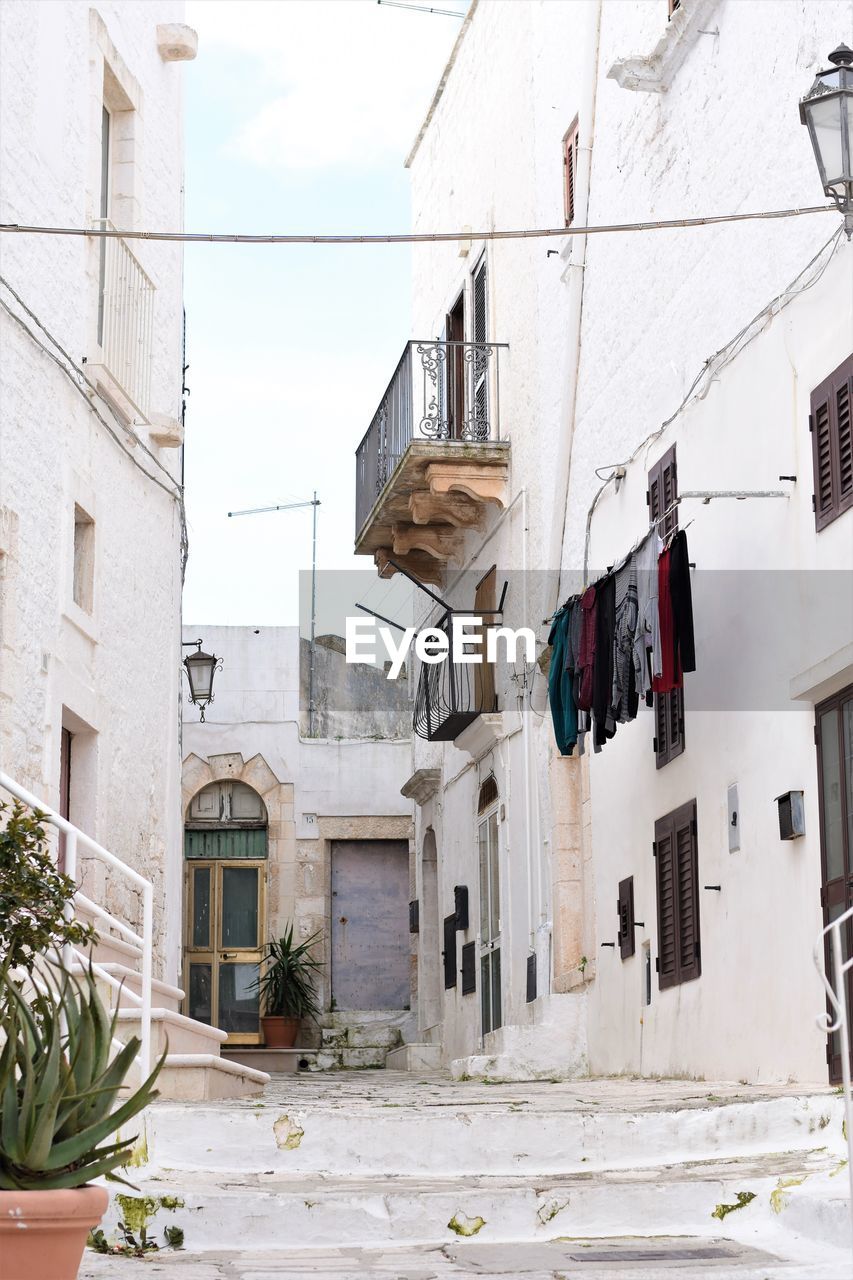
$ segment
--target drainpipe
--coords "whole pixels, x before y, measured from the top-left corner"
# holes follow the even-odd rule
[[[562,278],[569,290],[568,365],[564,394],[565,414],[558,437],[554,469],[557,478],[548,568],[556,572],[551,613],[559,607],[562,558],[566,527],[572,444],[576,417],[577,389],[581,349],[581,331],[583,296],[588,236],[572,236],[569,241],[570,258]],[[594,133],[602,8],[603,0],[593,0],[582,60],[582,75],[578,115],[579,137],[575,198],[576,220],[581,226],[588,226],[591,164]]]

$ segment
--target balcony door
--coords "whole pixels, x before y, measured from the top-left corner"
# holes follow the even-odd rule
[[[478,810],[479,878],[480,900],[480,980],[482,1031],[484,1035],[502,1026],[501,937],[499,852],[498,821],[498,791],[494,778],[489,776],[480,788]]]
[[[816,708],[821,830],[822,900],[825,926],[853,907],[853,685],[848,687]],[[830,1081],[837,1084],[842,1078],[840,1036],[836,1032],[829,1037],[827,1051]],[[842,943],[845,956],[850,956],[853,948],[853,932],[848,925]],[[848,974],[847,1007],[853,1010],[853,974]],[[827,945],[826,964],[831,965],[830,949]]]
[[[447,398],[449,439],[462,440],[465,420],[465,346],[447,345],[447,380],[448,394]],[[446,335],[448,344],[463,343],[465,339],[465,311],[463,290],[446,318]]]

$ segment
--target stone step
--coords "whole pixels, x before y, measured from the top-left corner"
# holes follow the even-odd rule
[[[401,1040],[400,1030],[397,1026],[381,1023],[370,1023],[365,1026],[325,1027],[321,1028],[321,1043],[324,1050],[334,1051],[340,1049],[380,1048],[386,1052],[400,1044]]]
[[[262,1094],[270,1079],[268,1073],[224,1059],[213,1053],[168,1054],[157,1081],[157,1088],[162,1098],[174,1101],[200,1103],[250,1098]]]
[[[824,1152],[793,1152],[766,1156],[574,1175],[557,1179],[475,1177],[434,1179],[303,1178],[281,1173],[216,1176],[166,1171],[139,1186],[138,1197],[172,1204],[163,1220],[183,1227],[189,1250],[223,1249],[250,1233],[253,1248],[286,1249],[310,1240],[312,1246],[365,1247],[396,1244],[444,1244],[475,1235],[480,1242],[551,1240],[556,1237],[593,1237],[609,1234],[618,1219],[620,1234],[642,1236],[705,1235],[712,1238],[748,1237],[779,1222],[787,1207],[778,1203],[780,1182],[793,1198],[796,1180],[825,1177],[835,1163]],[[120,1212],[114,1202],[106,1220],[112,1228]]]
[[[686,1159],[721,1159],[826,1146],[832,1152],[842,1150],[843,1099],[829,1091],[728,1101],[713,1094],[713,1086],[665,1082],[577,1082],[573,1085],[531,1085],[507,1087],[453,1085],[439,1077],[432,1082],[382,1071],[327,1077],[303,1074],[283,1078],[268,1088],[262,1105],[183,1108],[158,1103],[148,1112],[151,1159],[163,1166],[227,1171],[370,1176],[477,1176],[487,1169],[492,1176],[554,1176],[670,1164]],[[668,1107],[640,1103],[654,1089],[672,1096]]]
[[[103,997],[113,1009],[118,1001],[122,1007],[135,1008],[140,1007],[126,997],[128,990],[137,995],[141,995],[141,976],[139,972],[123,964],[112,962],[103,963],[96,961],[103,969],[124,986],[121,996],[115,987],[96,976]],[[157,1006],[179,1012],[185,994],[181,989],[154,978],[152,984],[153,1001]],[[75,963],[72,967],[72,972],[83,973],[83,966]]]
[[[227,1040],[227,1033],[214,1027],[208,1026],[167,1008],[158,1007],[151,1010],[152,1028],[152,1059],[157,1058],[168,1047],[169,1053],[181,1055],[197,1053],[218,1055],[220,1045]],[[117,1035],[125,1041],[134,1035],[139,1037],[141,1024],[139,1011],[136,1006],[118,1008]]]
[[[410,1043],[399,1046],[388,1053],[385,1059],[385,1066],[387,1070],[391,1070],[424,1073],[436,1071],[441,1067],[441,1046],[423,1043]]]

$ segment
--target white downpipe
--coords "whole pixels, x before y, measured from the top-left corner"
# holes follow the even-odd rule
[[[572,447],[576,413],[578,380],[581,351],[581,325],[588,236],[579,235],[570,238],[570,260],[563,278],[567,280],[569,292],[568,347],[568,367],[565,388],[565,416],[562,430],[557,435],[554,469],[556,478],[555,503],[547,568],[555,573],[555,582],[552,613],[559,605],[563,548],[565,536]],[[602,0],[593,0],[593,10],[587,33],[588,46],[581,60],[582,74],[578,114],[579,138],[575,199],[576,221],[585,227],[589,221],[590,182],[597,90]]]

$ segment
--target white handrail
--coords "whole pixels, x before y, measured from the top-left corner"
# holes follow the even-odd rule
[[[151,1019],[153,972],[153,886],[151,882],[27,790],[19,785],[7,774],[0,772],[0,787],[29,807],[37,810],[44,815],[44,820],[65,834],[65,872],[76,884],[78,872],[77,859],[78,845],[82,845],[141,890],[142,902],[142,935],[136,934],[108,913],[97,908],[98,915],[138,940],[141,950],[140,1024],[140,1041],[139,1062],[141,1080],[147,1078],[151,1068]],[[63,948],[63,964],[70,970],[74,962],[74,947],[67,943]],[[65,908],[67,918],[72,918],[74,913],[73,902],[68,902]],[[80,893],[81,900],[88,904],[90,900]]]
[[[840,1040],[841,1063],[845,1117],[845,1129],[848,1152],[847,1162],[851,1221],[851,1237],[853,1241],[853,1102],[851,1096],[850,1030],[847,974],[853,967],[853,955],[845,959],[841,931],[848,932],[853,925],[853,908],[850,908],[830,923],[819,936],[814,946],[814,960],[825,989],[832,1012],[822,1012],[817,1019],[817,1025],[828,1035],[837,1033]],[[825,963],[827,941],[830,948],[830,965]]]

